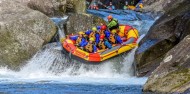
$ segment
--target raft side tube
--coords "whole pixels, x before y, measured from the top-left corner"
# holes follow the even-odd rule
[[[132,44],[127,44],[119,45],[112,47],[112,48],[105,51],[100,54],[101,55],[101,59],[103,59],[100,61],[103,61],[110,58],[120,54],[124,52],[128,51],[136,47],[137,44],[135,43],[130,43]]]

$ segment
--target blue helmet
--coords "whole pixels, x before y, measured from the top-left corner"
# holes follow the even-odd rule
[[[101,26],[97,26],[97,29],[100,30],[101,28]]]

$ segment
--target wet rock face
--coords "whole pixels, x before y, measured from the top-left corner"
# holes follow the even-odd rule
[[[144,7],[145,5],[144,10],[149,11],[156,12],[160,11],[161,12],[165,12],[172,8],[176,8],[176,7],[180,6],[180,3],[188,0],[174,0],[176,1],[170,0],[144,0]]]
[[[165,92],[163,93],[169,92],[182,93],[186,91],[190,86],[189,81],[190,83],[190,35],[188,35],[177,45],[168,52],[161,63],[160,64],[160,65],[153,73],[149,78],[147,82],[144,87],[144,91],[159,92]]]
[[[188,91],[190,87],[189,83],[190,79],[190,46],[190,13],[190,1],[186,1],[181,2],[183,3],[179,5],[181,6],[177,6],[174,8],[169,8],[167,12],[157,20],[154,24],[150,29],[148,33],[141,41],[139,47],[136,52],[136,60],[137,74],[138,76],[151,75],[148,80],[143,89],[146,92],[152,92],[171,93],[175,92],[180,93],[186,92]]]
[[[0,33],[0,65],[5,65],[12,69],[18,69],[20,65],[27,60],[37,52],[42,46],[44,44],[50,41],[50,40],[55,33],[56,32],[56,28],[53,23],[48,17],[41,13],[37,11],[32,10],[18,2],[10,0],[3,0],[5,1],[1,1],[0,6]]]
[[[94,16],[90,14],[71,14],[69,17],[69,18],[66,25],[66,33],[68,34],[75,33],[81,31],[85,31],[90,29],[94,26],[97,26],[101,24],[99,23],[104,23],[106,22],[102,19],[96,16]]]
[[[153,71],[157,68],[167,52],[180,42],[183,38],[189,34],[190,34],[190,30],[189,25],[190,25],[189,20],[190,18],[189,13],[190,7],[188,3],[189,1],[183,3],[184,6],[177,7],[176,9],[171,10],[161,17],[155,23],[150,29],[148,33],[141,41],[139,47],[136,52],[136,60],[137,72],[137,76],[139,76],[150,75],[152,71]]]

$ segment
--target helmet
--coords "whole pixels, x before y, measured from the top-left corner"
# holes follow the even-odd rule
[[[94,27],[93,26],[92,31],[97,31],[97,29],[98,28]]]
[[[96,40],[92,37],[88,40],[93,41],[94,41]]]
[[[85,32],[81,31],[77,34],[85,34],[83,33]]]
[[[102,25],[101,28],[101,30],[106,30],[107,29],[106,25]]]
[[[107,18],[108,19],[112,19],[113,18],[110,14]]]
[[[100,30],[101,28],[101,26],[97,26],[97,29]]]
[[[110,32],[115,33],[117,32],[116,29],[114,29]]]
[[[104,39],[105,37],[106,36],[102,35],[101,34],[100,39]]]
[[[110,5],[112,5],[112,2],[110,2]]]

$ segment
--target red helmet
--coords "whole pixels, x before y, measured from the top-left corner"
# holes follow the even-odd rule
[[[107,26],[106,25],[102,25],[101,28],[101,30],[106,30],[107,28]]]
[[[107,18],[108,19],[112,19],[113,18],[110,14]]]
[[[105,37],[106,36],[102,35],[101,34],[100,39],[104,39]]]

